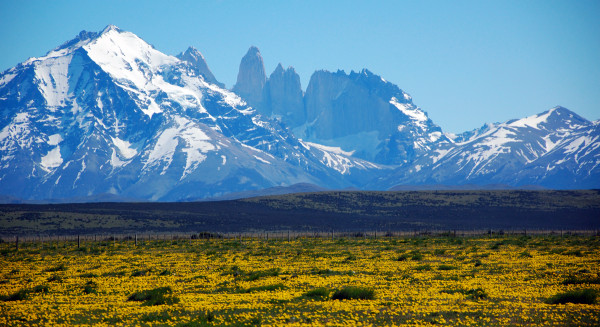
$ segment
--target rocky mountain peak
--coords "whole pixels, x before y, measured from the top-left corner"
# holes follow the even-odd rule
[[[279,63],[271,75],[270,78],[274,75],[283,74],[284,74],[285,71],[281,63]]]
[[[270,76],[265,85],[263,96],[263,104],[262,109],[263,113],[269,116],[273,116],[285,122],[289,127],[295,127],[304,123],[306,119],[306,114],[304,109],[303,94],[299,76],[291,66],[286,71],[280,62],[276,68]]]
[[[121,29],[115,25],[111,24],[108,24],[100,33],[100,34],[104,34],[112,31],[121,32]]]
[[[178,59],[188,62],[195,69],[197,73],[203,76],[205,81],[223,88],[225,85],[217,81],[217,80],[209,68],[204,57],[201,52],[191,45],[186,51],[179,54],[177,56]]]
[[[248,104],[254,107],[261,107],[262,101],[263,89],[267,79],[266,77],[263,59],[258,48],[254,46],[251,46],[241,61],[237,78],[237,81],[232,90],[246,100]]]

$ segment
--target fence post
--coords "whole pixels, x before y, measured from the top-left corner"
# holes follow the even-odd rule
[[[78,242],[77,247],[79,250],[80,246],[80,235],[77,235],[77,244]]]

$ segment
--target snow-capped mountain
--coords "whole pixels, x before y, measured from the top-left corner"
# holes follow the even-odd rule
[[[399,185],[477,185],[502,184],[511,186],[534,185],[552,188],[600,188],[600,121],[591,122],[562,107],[526,118],[493,124],[456,136],[445,134],[400,88],[367,70],[352,73],[319,71],[314,73],[306,91],[302,91],[299,78],[292,67],[284,69],[280,64],[267,79],[258,48],[251,48],[242,61],[234,92],[224,89],[212,73],[198,49],[190,48],[176,57],[162,53],[132,33],[108,25],[102,32],[82,32],[76,37],[39,58],[32,58],[0,74],[0,196],[27,200],[105,198],[119,198],[165,201],[217,197],[230,193],[242,194],[266,188],[283,189],[294,184],[335,189],[343,188],[386,189]]]
[[[264,119],[235,94],[207,81],[194,63],[161,53],[132,33],[109,26],[99,33],[82,32],[74,39],[38,58],[32,58],[0,75],[0,192],[25,199],[66,198],[110,193],[135,198],[157,200],[174,200],[192,197],[217,196],[224,193],[299,183],[308,183],[338,187],[355,186],[349,180],[362,178],[356,174],[348,180],[352,170],[371,169],[379,170],[377,166],[317,147],[311,147],[299,141],[276,122]]]
[[[537,185],[552,188],[594,188],[600,186],[600,122],[591,122],[562,107],[556,107],[543,113],[502,123],[488,124],[479,129],[461,134],[453,139],[453,143],[441,143],[426,156],[421,157],[413,162],[411,166],[400,169],[376,183],[377,187],[389,187],[399,184],[445,184],[449,185],[470,184],[502,184],[514,186],[529,185]]]

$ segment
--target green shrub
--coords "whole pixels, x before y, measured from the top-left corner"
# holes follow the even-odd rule
[[[415,267],[415,270],[420,271],[430,271],[431,269],[431,265],[429,264],[423,264],[425,265],[420,265]]]
[[[147,275],[150,271],[150,269],[138,269],[140,270],[135,270],[131,275],[131,277],[136,277],[143,276]]]
[[[443,293],[453,294],[458,293],[466,295],[467,298],[473,300],[478,300],[488,298],[488,294],[481,288],[477,288],[475,289],[468,289],[470,290],[462,289],[448,289],[440,291]]]
[[[581,250],[570,250],[572,251],[568,251],[561,254],[566,255],[570,255],[578,257],[582,257],[583,256],[583,252],[582,254]]]
[[[20,301],[25,300],[28,298],[29,290],[25,289],[22,289],[8,296],[2,297],[1,301]]]
[[[371,288],[349,286],[335,291],[332,296],[332,300],[354,299],[369,300],[375,299],[375,291]]]
[[[212,326],[212,322],[214,321],[214,314],[210,311],[205,313],[201,313],[193,320],[188,322],[176,324],[175,326],[178,327],[197,327]],[[166,319],[162,321],[165,321],[169,319]]]
[[[458,269],[457,267],[452,265],[443,264],[438,266],[438,270],[453,270]]]
[[[411,258],[411,260],[415,261],[419,261],[423,260],[424,256],[419,252],[413,252]]]
[[[563,304],[567,303],[584,304],[595,304],[596,302],[597,294],[595,290],[589,289],[585,289],[581,290],[575,290],[569,291],[562,293],[557,294],[547,300],[546,303],[551,304]]]
[[[473,300],[477,300],[484,299],[488,298],[488,294],[481,288],[477,288],[475,289],[471,289],[466,291],[465,293],[469,299]]]
[[[50,277],[46,280],[49,282],[54,282],[54,281],[58,282],[62,282],[63,278],[61,276],[57,275],[54,275]]]
[[[519,256],[523,258],[531,258],[534,256],[532,255],[527,251],[524,251],[520,253]]]
[[[263,291],[273,291],[287,288],[286,286],[280,283],[275,284],[253,287],[251,287],[247,289],[239,291],[242,293],[262,292]]]
[[[96,291],[97,285],[95,282],[91,281],[90,281],[86,283],[83,288],[83,292],[86,294],[97,294],[97,289]]]
[[[128,301],[143,301],[143,305],[160,305],[167,304],[169,305],[180,302],[177,297],[168,296],[172,291],[170,287],[160,287],[154,289],[136,292],[131,294],[128,298]]]
[[[46,269],[45,272],[52,272],[65,271],[66,269],[66,268],[64,264],[60,264],[60,265]]]
[[[278,276],[280,272],[280,268],[273,268],[265,270],[253,272],[248,275],[247,280],[250,281],[254,281],[260,279],[258,278],[273,276]]]
[[[167,311],[164,311],[160,312],[152,312],[144,314],[140,317],[140,321],[147,322],[165,322],[171,319],[172,315]]]
[[[571,275],[566,278],[562,283],[563,285],[584,284],[600,284],[600,276],[594,277],[580,277],[573,275]]]
[[[113,272],[107,272],[102,274],[102,277],[122,277],[126,275],[126,272],[124,271],[117,271]]]
[[[322,287],[318,288],[316,288],[306,292],[302,295],[302,297],[314,299],[324,299],[329,297],[330,291],[329,289]]]
[[[446,252],[446,249],[437,249],[435,250],[434,251],[434,255],[439,256],[444,256]]]
[[[49,287],[46,285],[39,285],[35,287],[31,290],[31,291],[35,293],[48,293],[49,291]]]
[[[80,277],[83,278],[93,278],[98,277],[98,275],[94,273],[84,273],[86,274],[81,274]]]
[[[407,254],[404,254],[400,255],[397,259],[397,261],[406,261],[408,259],[408,255]]]

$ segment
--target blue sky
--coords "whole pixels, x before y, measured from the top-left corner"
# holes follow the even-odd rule
[[[446,131],[457,133],[476,128],[487,122],[497,122],[539,113],[560,104],[593,121],[600,118],[600,0],[557,1],[543,0],[461,1],[192,1],[0,1],[0,72],[34,56],[38,56],[72,38],[81,30],[98,31],[110,23],[138,35],[161,51],[174,55],[193,45],[202,52],[215,76],[230,88],[235,82],[240,60],[251,44],[260,48],[269,75],[280,61],[285,66],[295,66],[305,89],[313,71],[319,69],[351,71],[366,68],[394,83],[412,96],[415,103],[426,111],[432,119]]]

